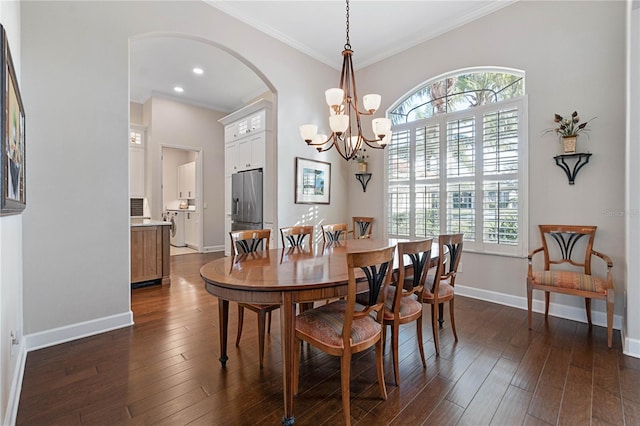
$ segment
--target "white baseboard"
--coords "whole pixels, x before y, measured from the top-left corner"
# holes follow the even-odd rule
[[[640,340],[636,339],[632,339],[625,336],[623,329],[622,333],[623,351],[625,355],[631,356],[636,358],[640,358]]]
[[[18,409],[22,385],[26,360],[27,352],[25,343],[25,339],[22,339],[17,351],[17,362],[11,383],[10,390],[5,413],[5,417],[2,424],[5,425],[15,425]]]
[[[203,251],[204,253],[209,252],[219,252],[224,251],[224,245],[220,246],[220,245],[216,246],[207,246],[203,248]]]
[[[491,291],[458,285],[455,285],[456,293],[465,296],[477,299],[522,309],[527,311],[527,301],[526,297],[515,296]],[[586,313],[584,307],[577,307],[558,304],[551,302],[549,309],[549,315],[576,321],[586,323]],[[592,322],[596,325],[606,327],[606,312],[592,311]],[[534,299],[532,308],[533,312],[544,313],[544,301],[540,300]],[[622,317],[619,315],[614,315],[613,324],[614,329],[621,330],[622,326]]]
[[[129,310],[128,312],[120,314],[84,322],[36,333],[25,335],[26,345],[26,352],[31,351],[90,336],[133,325],[133,313]]]

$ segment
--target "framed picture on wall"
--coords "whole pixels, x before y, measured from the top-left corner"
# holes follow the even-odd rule
[[[295,203],[300,204],[330,204],[331,170],[331,165],[330,163],[296,157],[295,175]]]
[[[7,38],[4,27],[0,26],[0,80],[2,84],[0,91],[1,120],[0,129],[0,177],[1,181],[0,196],[0,215],[20,214],[26,207],[25,163],[25,114]]]

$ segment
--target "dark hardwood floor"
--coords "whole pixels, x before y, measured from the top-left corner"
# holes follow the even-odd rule
[[[283,408],[278,310],[265,346],[265,368],[260,370],[258,360],[256,315],[246,311],[243,337],[239,347],[235,347],[236,305],[232,303],[229,359],[226,370],[219,366],[217,300],[206,292],[199,274],[200,266],[220,254],[174,256],[171,260],[172,285],[142,288],[131,291],[134,326],[28,353],[17,419],[17,425],[188,425],[280,424]],[[534,331],[527,330],[526,311],[457,296],[455,309],[459,341],[456,345],[447,322],[441,332],[441,356],[435,356],[427,308],[424,328],[427,369],[422,369],[413,326],[400,327],[400,387],[394,384],[389,343],[386,347],[385,362],[388,396],[386,402],[379,399],[373,350],[361,353],[352,361],[351,410],[353,424],[398,425],[640,425],[640,360],[622,355],[619,332],[614,334],[614,349],[607,349],[605,328],[554,318],[545,323],[543,316],[536,313]],[[293,406],[297,425],[344,424],[340,395],[339,360],[305,345],[301,359],[300,393]],[[524,278],[514,285],[525,285]]]

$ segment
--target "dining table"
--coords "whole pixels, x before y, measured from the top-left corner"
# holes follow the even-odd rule
[[[347,253],[362,251],[373,250],[396,245],[398,239],[353,239],[330,244],[311,244],[307,247],[278,248],[248,253],[217,259],[203,265],[200,271],[207,292],[219,299],[218,308],[219,316],[220,361],[224,369],[228,360],[227,349],[229,302],[235,302],[257,304],[280,304],[283,375],[284,411],[282,425],[294,425],[293,406],[293,382],[295,339],[296,305],[335,298],[346,297],[348,280]],[[366,291],[368,287],[363,271],[356,271],[358,291]],[[437,244],[433,244],[431,266],[437,258]]]

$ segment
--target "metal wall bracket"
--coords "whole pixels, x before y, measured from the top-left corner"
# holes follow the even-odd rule
[[[373,174],[369,173],[356,173],[355,175],[357,180],[360,182],[364,193],[365,191],[366,193],[366,188]]]
[[[581,168],[589,162],[589,159],[592,154],[590,153],[576,153],[574,154],[569,154],[559,155],[554,157],[557,165],[562,168],[566,175],[569,181],[569,185],[573,185],[578,172]],[[571,165],[566,162],[567,159],[574,163]]]

